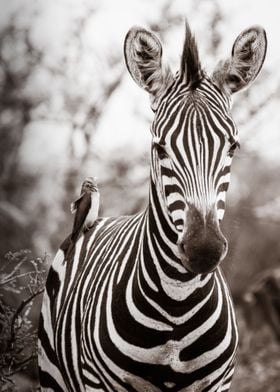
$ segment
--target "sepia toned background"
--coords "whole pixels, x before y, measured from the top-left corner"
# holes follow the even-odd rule
[[[29,0],[2,0],[0,18],[0,341],[0,391],[34,391],[37,385],[36,354],[36,331],[42,290],[47,270],[59,245],[71,230],[72,220],[69,204],[79,195],[81,183],[86,176],[97,176],[101,195],[101,216],[131,214],[146,207],[148,195],[150,148],[150,125],[152,118],[148,96],[136,86],[126,70],[123,58],[123,43],[126,32],[133,25],[141,25],[156,32],[163,43],[164,55],[174,71],[178,69],[184,34],[184,18],[187,17],[197,39],[203,66],[210,74],[217,62],[230,54],[233,42],[241,30],[255,24],[261,24],[267,31],[268,51],[263,70],[252,87],[234,97],[233,116],[239,130],[241,147],[234,159],[223,229],[229,241],[229,253],[223,265],[237,308],[241,340],[238,358],[238,366],[233,386],[233,392],[280,392],[280,240],[280,67],[279,26],[280,6],[276,0],[117,0],[61,0],[57,1]]]

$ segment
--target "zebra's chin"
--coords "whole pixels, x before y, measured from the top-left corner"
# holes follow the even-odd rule
[[[203,274],[213,272],[219,265],[226,255],[228,246],[225,237],[221,236],[220,240],[213,243],[202,243],[197,246],[192,244],[190,245],[183,240],[178,241],[178,248],[181,261],[183,265],[187,271],[196,274]]]
[[[215,261],[217,260],[212,260],[208,258],[203,258],[199,257],[195,258],[190,258],[185,254],[182,246],[179,246],[179,250],[181,248],[179,251],[182,264],[188,272],[198,275],[199,274],[205,274],[213,272],[219,265],[221,261],[221,260]]]

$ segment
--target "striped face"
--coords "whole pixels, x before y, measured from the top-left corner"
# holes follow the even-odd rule
[[[229,183],[230,167],[234,151],[238,145],[237,130],[230,114],[230,103],[228,97],[222,94],[210,80],[205,78],[194,92],[187,86],[179,86],[175,83],[168,95],[163,98],[158,107],[152,127],[153,138],[152,153],[152,168],[153,177],[164,198],[167,211],[178,232],[183,232],[190,206],[197,209],[201,214],[202,218],[206,218],[210,213],[220,221],[223,217],[225,206],[225,198]]]
[[[260,71],[266,52],[266,41],[265,32],[260,27],[256,26],[246,30],[238,36],[233,46],[231,58],[218,64],[211,77],[206,76],[201,67],[196,44],[188,25],[186,25],[186,36],[182,55],[180,72],[174,77],[170,69],[162,62],[162,47],[157,37],[146,30],[136,27],[130,30],[125,41],[125,55],[127,67],[133,78],[140,86],[149,92],[155,116],[152,126],[152,181],[158,193],[161,207],[171,229],[178,233],[178,249],[183,265],[192,273],[206,273],[212,271],[225,256],[227,249],[227,243],[220,229],[220,225],[225,209],[225,198],[229,183],[231,161],[238,142],[237,131],[230,113],[231,95],[250,84]]]
[[[201,270],[201,264],[206,265],[204,258],[211,256],[215,261],[214,266],[226,255],[227,243],[220,230],[219,222],[223,217],[225,206],[225,198],[229,183],[231,163],[234,151],[238,145],[237,130],[230,114],[230,103],[228,97],[220,92],[210,79],[204,78],[194,91],[187,86],[175,83],[169,90],[169,94],[161,100],[156,111],[152,129],[153,136],[152,153],[152,174],[153,180],[162,195],[163,205],[179,236],[179,248],[182,260],[188,268],[189,258],[185,255],[193,251],[193,247],[202,249],[201,262],[195,259],[195,266],[189,266],[192,271],[196,273],[196,266]],[[200,237],[205,237],[202,241]]]

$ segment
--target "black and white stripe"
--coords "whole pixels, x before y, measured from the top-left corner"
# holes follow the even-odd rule
[[[64,263],[65,254],[69,245],[69,238],[64,241],[53,262],[47,280],[41,315],[39,333],[39,357],[41,389],[45,391],[119,391],[158,392],[163,391],[190,392],[197,391],[220,392],[229,390],[234,368],[234,361],[237,343],[237,330],[231,297],[219,266],[225,252],[225,241],[218,225],[223,216],[232,156],[237,143],[237,131],[231,117],[229,88],[235,91],[230,78],[230,87],[220,85],[227,78],[216,70],[212,78],[206,76],[201,70],[195,43],[187,25],[183,57],[188,55],[189,59],[182,59],[181,71],[173,78],[168,67],[162,66],[160,41],[151,33],[141,28],[133,28],[128,34],[125,45],[127,66],[135,81],[150,93],[155,117],[152,128],[151,175],[149,205],[143,213],[128,217],[98,219],[90,230],[82,234],[76,244],[73,263]],[[261,41],[264,33],[255,27],[245,31],[235,43],[234,50],[253,36]],[[255,55],[251,76],[258,71]],[[265,51],[261,50],[259,62],[263,61]]]

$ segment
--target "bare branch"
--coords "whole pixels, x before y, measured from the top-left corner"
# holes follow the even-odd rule
[[[41,294],[44,290],[45,289],[40,289],[29,297],[21,302],[21,303],[15,312],[12,318],[11,325],[10,336],[10,340],[8,343],[8,348],[10,349],[12,348],[15,341],[16,332],[15,331],[15,324],[18,317],[24,308],[37,296]]]

